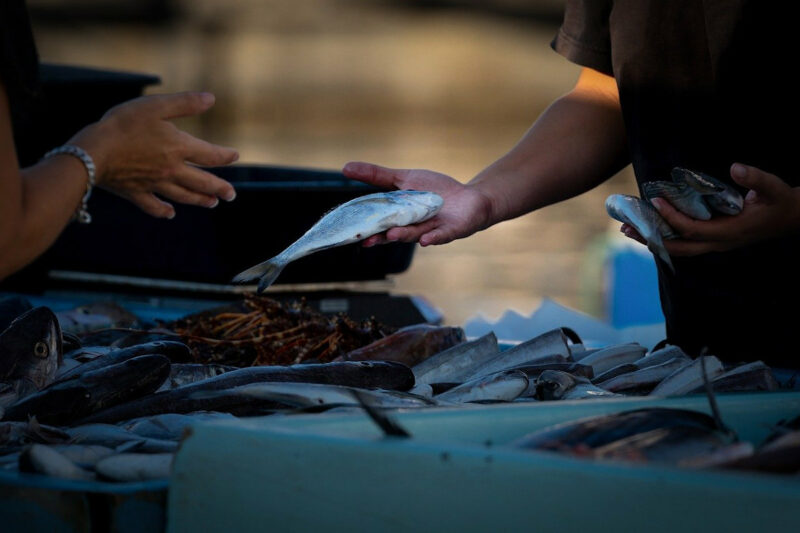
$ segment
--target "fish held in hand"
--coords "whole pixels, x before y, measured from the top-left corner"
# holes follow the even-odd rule
[[[259,293],[271,285],[280,274],[284,267],[291,262],[319,251],[360,241],[394,227],[411,225],[424,221],[434,216],[443,205],[443,199],[437,194],[425,191],[397,190],[366,195],[356,198],[337,207],[324,216],[300,238],[275,257],[241,272],[233,278],[233,282],[242,283],[259,279],[258,289]]]
[[[608,197],[605,204],[608,215],[620,222],[630,225],[645,239],[648,248],[652,253],[660,258],[674,271],[670,257],[664,246],[663,239],[673,239],[678,236],[675,232],[650,204],[634,196],[619,194],[613,194]]]

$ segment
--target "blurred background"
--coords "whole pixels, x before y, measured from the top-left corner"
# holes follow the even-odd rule
[[[241,162],[339,170],[348,160],[363,160],[393,167],[430,168],[466,181],[512,147],[548,104],[573,86],[580,70],[548,47],[562,18],[562,0],[425,1],[333,0],[28,0],[41,60],[158,75],[163,82],[148,93],[206,89],[217,96],[217,106],[202,116],[179,125],[213,142],[238,148]],[[605,213],[604,200],[611,193],[636,193],[632,175],[627,169],[600,188],[562,204],[499,225],[470,238],[443,246],[418,248],[409,271],[394,277],[392,292],[422,296],[443,313],[445,323],[458,324],[479,313],[493,319],[509,308],[528,315],[546,297],[572,308],[603,318],[603,249],[619,227]]]

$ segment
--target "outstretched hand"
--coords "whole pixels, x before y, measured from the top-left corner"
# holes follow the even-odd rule
[[[800,188],[792,187],[778,177],[754,167],[734,162],[730,171],[733,180],[749,190],[745,197],[743,210],[735,216],[719,215],[707,221],[695,220],[680,212],[667,201],[661,198],[654,198],[652,202],[654,206],[671,227],[680,235],[679,239],[664,241],[665,247],[671,256],[690,256],[733,249],[800,231]],[[624,225],[620,230],[629,237],[642,242],[642,238],[630,226]]]
[[[456,239],[464,238],[489,226],[491,203],[485,194],[446,175],[428,170],[414,169],[393,169],[362,162],[350,162],[345,165],[342,172],[346,177],[387,189],[407,189],[433,192],[440,195],[444,200],[443,206],[435,216],[418,224],[393,228],[383,233],[370,237],[363,242],[364,247],[393,241],[418,242],[423,246],[447,243]]]
[[[214,105],[214,96],[209,93],[188,92],[184,93],[145,96],[121,104],[108,111],[100,121],[85,128],[68,141],[87,150],[94,159],[97,167],[97,185],[131,201],[147,213],[155,217],[172,218],[175,213],[173,205],[159,197],[177,202],[207,207],[216,207],[219,198],[229,201],[235,199],[235,192],[230,183],[194,165],[217,166],[232,163],[239,158],[235,150],[208,143],[177,128],[170,120],[202,113]]]

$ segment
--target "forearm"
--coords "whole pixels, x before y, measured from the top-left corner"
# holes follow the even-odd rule
[[[555,101],[540,117],[511,151],[477,175],[469,184],[489,197],[491,204],[490,225],[575,196],[597,186],[623,167],[628,161],[624,124],[613,79],[592,71],[585,71],[575,88],[571,92]]]

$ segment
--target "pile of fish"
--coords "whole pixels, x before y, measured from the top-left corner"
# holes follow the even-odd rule
[[[675,270],[664,246],[663,239],[674,239],[679,237],[650,203],[655,198],[665,198],[679,211],[696,220],[709,220],[714,214],[735,215],[742,211],[744,202],[740,193],[732,186],[704,173],[677,167],[671,171],[671,181],[650,181],[642,185],[643,199],[628,195],[616,194],[609,196],[606,201],[606,208],[609,215],[616,220],[626,223],[635,229],[647,243],[648,249],[655,255],[661,258],[670,268]]]
[[[596,460],[618,460],[664,464],[689,468],[721,468],[789,474],[800,474],[800,417],[779,423],[770,436],[758,446],[746,441],[739,441],[735,434],[723,427],[719,421],[701,412],[681,409],[654,407],[633,410],[607,415],[595,416],[560,424],[535,431],[512,442],[510,446],[524,449],[556,452]]]
[[[0,468],[71,478],[128,481],[168,477],[171,460],[185,429],[196,420],[361,409],[378,411],[502,402],[527,402],[649,394],[668,396],[698,392],[704,384],[704,372],[715,391],[774,390],[780,386],[762,362],[728,368],[713,356],[693,360],[673,345],[650,351],[634,343],[587,350],[574,332],[560,327],[503,351],[493,333],[469,341],[461,328],[423,324],[404,327],[341,353],[327,363],[308,358],[298,365],[240,366],[215,362],[197,363],[196,347],[204,341],[193,335],[194,348],[180,336],[160,336],[152,328],[143,335],[125,328],[96,330],[82,325],[83,312],[54,313],[46,307],[33,308],[25,302],[7,300],[0,303]],[[271,326],[254,315],[248,320],[266,329]],[[127,316],[127,324],[139,323],[138,318]],[[62,331],[62,322],[76,333]],[[104,322],[94,317],[93,326]],[[124,336],[107,335],[121,331]]]

